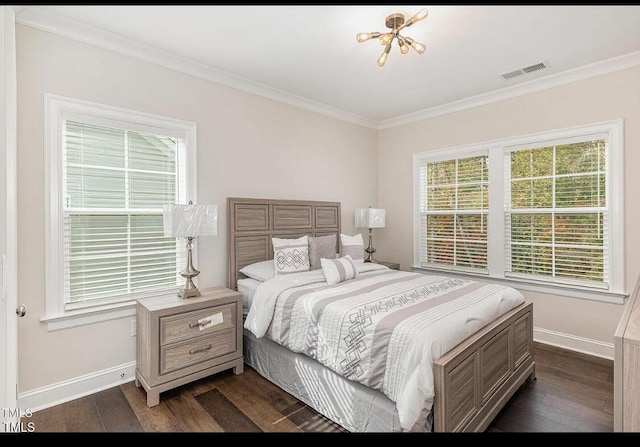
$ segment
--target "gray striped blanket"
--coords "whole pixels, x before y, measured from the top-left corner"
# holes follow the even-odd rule
[[[327,284],[320,270],[279,276],[258,286],[244,325],[258,337],[264,336],[293,351],[306,354],[345,377],[382,392],[395,402],[403,429],[408,431],[419,430],[432,408],[434,395],[433,362],[463,340],[502,314],[525,302],[524,297],[514,289],[496,284],[393,270],[374,264],[360,264],[357,278],[332,285]]]

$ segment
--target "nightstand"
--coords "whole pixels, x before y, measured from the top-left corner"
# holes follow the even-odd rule
[[[136,386],[141,386],[147,391],[147,405],[151,407],[158,405],[160,393],[224,370],[232,368],[235,374],[242,374],[244,365],[242,339],[242,296],[239,292],[221,287],[201,290],[201,296],[183,299],[178,297],[176,293],[138,300],[136,305],[137,337]]]
[[[382,261],[377,261],[377,263],[385,266],[391,269],[399,270],[400,268],[399,263],[390,262]]]

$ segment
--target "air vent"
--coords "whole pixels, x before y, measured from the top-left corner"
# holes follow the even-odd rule
[[[518,69],[518,70],[503,74],[503,78],[508,79],[524,74],[524,72],[520,69]]]
[[[548,64],[545,62],[541,62],[536,64],[506,73],[502,74],[503,79],[510,79],[522,75],[543,69],[548,67]]]

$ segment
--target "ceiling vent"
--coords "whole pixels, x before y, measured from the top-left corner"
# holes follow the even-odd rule
[[[510,79],[522,75],[543,69],[548,67],[548,64],[545,62],[541,62],[536,64],[506,73],[502,74],[503,79]]]

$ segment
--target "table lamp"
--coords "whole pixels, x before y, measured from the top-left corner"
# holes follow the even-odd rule
[[[193,266],[192,257],[192,242],[195,237],[217,235],[217,205],[194,205],[190,200],[188,205],[172,204],[166,204],[163,208],[163,213],[164,235],[167,237],[185,237],[187,240],[187,263],[180,275],[185,278],[185,287],[178,290],[178,296],[183,299],[200,296],[200,292],[195,285],[193,280],[200,272]]]

